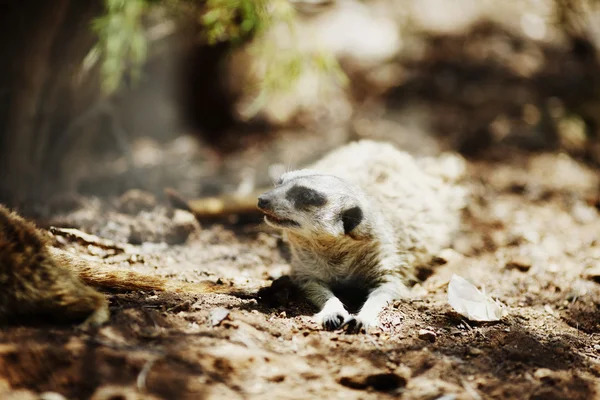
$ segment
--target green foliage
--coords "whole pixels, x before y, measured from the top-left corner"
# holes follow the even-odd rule
[[[302,74],[310,70],[316,72],[325,77],[332,78],[340,85],[346,85],[348,81],[347,77],[334,56],[326,52],[322,52],[314,54],[305,54],[295,49],[283,50],[278,47],[258,41],[252,49],[258,57],[264,60],[269,60],[262,78],[254,90],[258,94],[244,111],[245,117],[252,117],[264,106],[269,96],[279,93],[288,91],[294,88]]]
[[[273,93],[291,89],[306,68],[312,68],[323,73],[332,75],[341,83],[345,83],[345,76],[334,57],[326,54],[305,54],[294,48],[283,50],[266,40],[260,40],[261,36],[273,23],[280,22],[286,23],[294,39],[294,27],[295,11],[289,0],[105,0],[106,14],[94,21],[92,27],[99,39],[97,44],[85,59],[84,64],[88,68],[100,60],[104,90],[109,94],[117,89],[125,72],[130,72],[135,80],[139,77],[139,72],[147,54],[147,44],[143,22],[144,15],[154,6],[159,6],[185,18],[191,15],[198,15],[198,22],[202,25],[205,40],[210,46],[224,41],[235,45],[254,39],[249,48],[256,56],[264,60],[269,60],[258,88],[256,101],[251,104],[248,114],[252,115],[261,107],[266,97]]]
[[[98,58],[102,57],[102,66],[103,88],[107,93],[111,93],[118,88],[125,71],[130,71],[134,80],[138,79],[141,64],[145,61],[147,52],[147,43],[145,38],[142,17],[148,6],[146,0],[105,0],[106,14],[93,22],[92,28],[97,34],[99,39],[96,45],[85,59],[84,64],[89,65],[93,64]]]
[[[238,43],[255,34],[263,30],[271,22],[271,17],[268,11],[268,7],[272,0],[207,0],[206,5],[207,11],[201,16],[201,22],[206,30],[206,36],[209,44],[214,44],[227,41],[235,43]]]

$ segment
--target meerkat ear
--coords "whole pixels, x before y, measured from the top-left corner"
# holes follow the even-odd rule
[[[360,207],[356,206],[356,207],[351,208],[344,211],[341,216],[345,234],[348,234],[355,228],[360,224],[363,218],[363,213]]]

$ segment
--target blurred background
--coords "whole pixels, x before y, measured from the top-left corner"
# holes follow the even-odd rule
[[[165,187],[172,187],[184,196],[195,197],[231,192],[246,193],[267,184],[282,171],[309,163],[331,148],[359,138],[385,139],[414,154],[427,155],[455,149],[469,158],[509,163],[520,155],[535,152],[562,152],[592,167],[600,166],[600,79],[598,59],[600,40],[600,3],[592,0],[533,0],[527,1],[445,0],[88,0],[1,0],[0,13],[0,202],[37,212],[49,211],[54,199],[72,195],[117,196],[134,187],[162,196]]]
[[[0,328],[0,398],[186,399],[341,398],[480,399],[600,399],[600,173],[600,0],[0,0],[0,200],[52,232],[52,245],[112,270],[133,271],[185,283],[206,281],[252,295],[172,293],[149,290],[104,292],[111,305],[111,322],[96,334],[49,326]],[[289,280],[290,250],[280,232],[257,223],[256,194],[283,171],[309,164],[331,149],[360,138],[386,140],[419,157],[454,151],[466,157],[469,202],[451,246],[414,273],[420,281],[410,289],[415,301],[397,303],[382,313],[382,335],[354,336],[320,332],[310,319],[313,311]],[[446,286],[455,272],[508,306],[509,314],[501,323],[471,323],[451,312]],[[8,389],[33,391],[32,397],[12,396]],[[14,281],[10,265],[0,267]],[[222,196],[219,210],[211,196]]]

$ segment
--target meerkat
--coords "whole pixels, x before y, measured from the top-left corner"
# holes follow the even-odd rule
[[[84,328],[101,325],[109,319],[108,302],[102,294],[85,284],[71,271],[59,265],[50,252],[47,238],[41,234],[35,226],[15,213],[0,205],[0,321],[35,316],[50,316],[62,320],[82,320]]]
[[[53,246],[48,235],[33,224],[0,204],[0,323],[39,316],[46,316],[58,321],[83,321],[80,327],[85,329],[102,325],[109,320],[109,307],[105,296],[92,287],[132,291],[139,290],[151,290],[182,293],[200,294],[209,293],[237,293],[235,288],[210,282],[186,283],[120,269],[116,269],[82,258]]]
[[[406,282],[414,267],[429,260],[437,252],[450,245],[453,233],[459,229],[461,212],[465,205],[466,192],[458,183],[465,170],[464,159],[454,155],[418,160],[389,144],[366,140],[361,140],[334,150],[308,168],[284,173],[275,184],[275,188],[258,197],[258,208],[263,212],[265,222],[272,227],[282,230],[291,250],[291,277],[320,311],[313,317],[326,330],[346,329],[351,333],[366,331],[378,325],[380,312],[389,302],[406,297],[408,293]],[[342,290],[368,294],[357,314],[351,315],[336,294]]]

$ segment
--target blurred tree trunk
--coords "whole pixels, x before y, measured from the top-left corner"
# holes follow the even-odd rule
[[[91,19],[102,12],[102,1],[60,0],[15,0],[6,2],[0,1],[0,67],[0,201],[15,205],[42,199],[52,191],[60,188],[58,161],[55,156],[61,157],[61,149],[53,152],[52,147],[67,129],[70,122],[85,110],[99,95],[97,73],[89,73],[87,77],[81,78],[83,59],[94,43],[94,37],[90,29]]]

